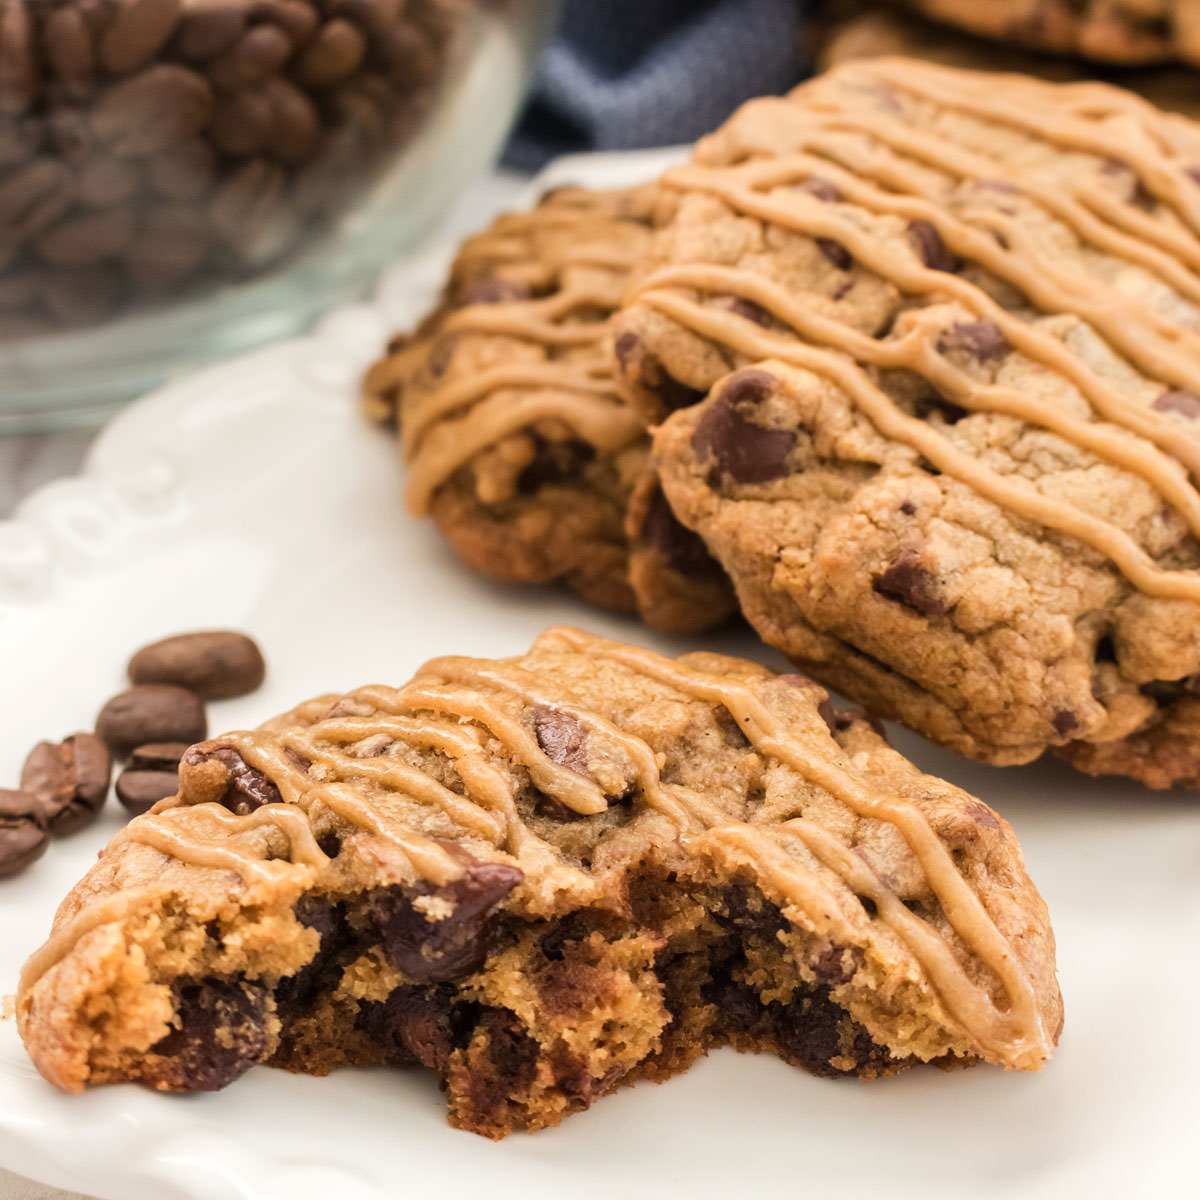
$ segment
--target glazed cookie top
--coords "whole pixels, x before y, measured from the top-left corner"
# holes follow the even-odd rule
[[[1200,63],[1200,7],[1192,0],[982,0],[906,0],[908,6],[930,17],[970,32],[1040,50],[1074,54],[1104,62],[1127,63],[1153,63],[1177,58]]]
[[[664,870],[748,873],[794,922],[854,954],[863,978],[920,988],[962,1051],[1019,1068],[1039,1066],[1057,1037],[1061,1014],[1048,919],[1010,827],[984,804],[911,766],[860,717],[832,712],[821,689],[799,676],[779,676],[746,661],[703,653],[673,659],[564,628],[546,632],[525,656],[500,660],[435,658],[402,688],[376,686],[312,701],[254,731],[230,734],[195,746],[182,763],[180,793],[129,824],[61,907],[52,937],[26,967],[18,1005],[27,1041],[36,1045],[38,997],[53,995],[56,975],[77,971],[89,937],[139,911],[183,900],[191,911],[289,903],[315,887],[331,897],[389,885],[417,885],[416,907],[438,934],[412,954],[417,979],[451,978],[479,950],[458,914],[496,904],[531,919],[563,914],[584,905],[622,910],[632,872],[653,863]]]
[[[427,514],[434,492],[461,468],[470,464],[479,501],[492,505],[516,493],[523,473],[540,455],[565,470],[581,446],[609,456],[637,442],[645,431],[613,386],[607,341],[609,316],[618,305],[631,268],[648,243],[652,191],[648,188],[607,192],[562,187],[551,192],[530,212],[503,215],[487,230],[467,240],[458,253],[440,307],[411,338],[400,338],[365,378],[364,401],[368,414],[379,420],[398,418],[403,452],[409,468],[406,500],[415,515]]]
[[[1188,676],[1200,669],[1200,498],[1193,484],[1200,465],[1200,128],[1103,84],[1060,85],[889,59],[850,63],[780,99],[753,101],[698,148],[693,164],[667,173],[662,186],[677,202],[620,323],[616,349],[631,387],[642,387],[647,359],[702,393],[729,369],[773,358],[823,380],[883,442],[899,449],[914,480],[944,477],[984,500],[1003,525],[970,527],[971,535],[1019,576],[1038,573],[1027,557],[1009,563],[1000,545],[1012,532],[1102,579],[1100,590],[1066,604],[1066,619],[1095,658],[1110,657],[1133,685]],[[1147,718],[1129,707],[1108,728],[1098,715],[1047,736],[1119,736]],[[1064,651],[1072,629],[1068,623],[1057,634]]]

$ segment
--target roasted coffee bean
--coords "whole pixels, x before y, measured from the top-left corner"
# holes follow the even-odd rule
[[[162,63],[150,67],[111,88],[97,102],[91,113],[91,126],[97,138],[121,156],[140,157],[153,155],[195,135],[207,124],[212,114],[213,94],[211,85],[199,74],[175,64]]]
[[[79,101],[89,98],[94,85],[96,58],[94,44],[83,13],[74,5],[65,5],[56,9],[47,17],[43,32],[44,52],[52,74],[67,98]]]
[[[23,164],[35,156],[43,143],[45,123],[36,117],[0,115],[0,168],[7,168]]]
[[[178,996],[175,1028],[149,1049],[144,1078],[159,1090],[186,1092],[219,1090],[268,1057],[275,1041],[269,1033],[269,1004],[266,992],[254,983],[213,979],[199,984],[181,986]]]
[[[180,771],[188,770],[191,777],[189,791],[204,800],[219,803],[238,815],[247,815],[264,805],[281,802],[281,796],[275,784],[260,771],[248,765],[233,747],[192,746],[185,754],[180,764]]]
[[[362,62],[366,51],[366,41],[361,31],[353,24],[343,18],[334,18],[323,25],[297,59],[293,71],[295,79],[304,86],[320,88],[332,85],[352,74]]]
[[[148,684],[133,687],[113,697],[101,709],[96,722],[96,732],[116,755],[124,755],[136,747],[149,742],[182,741],[192,743],[202,740],[206,736],[207,722],[202,702],[194,693],[182,687],[160,684]]]
[[[214,198],[209,211],[213,227],[248,260],[254,260],[261,252],[258,248],[259,238],[278,211],[286,176],[280,167],[261,158],[248,162],[221,187]]]
[[[231,91],[260,83],[279,70],[292,54],[293,48],[291,41],[281,29],[272,25],[258,25],[248,28],[232,48],[209,65],[207,73],[214,86],[220,89]]]
[[[501,863],[484,863],[468,860],[460,877],[438,888],[428,884],[384,889],[371,896],[367,907],[377,927],[382,949],[388,961],[415,983],[433,983],[453,980],[476,970],[483,964],[494,924],[493,909],[525,878],[521,869]],[[444,910],[437,920],[429,920],[430,904]]]
[[[19,786],[37,799],[47,828],[55,835],[70,834],[90,823],[106,801],[111,773],[111,757],[105,744],[93,734],[80,732],[59,743],[41,742],[26,757]]]
[[[178,775],[176,771],[138,770],[127,768],[118,775],[115,785],[115,792],[118,799],[125,808],[135,815],[144,813],[160,800],[176,794],[178,790]]]
[[[4,0],[0,5],[0,111],[8,113],[21,113],[29,110],[37,97],[39,83],[34,23],[26,0]]]
[[[163,206],[148,215],[141,229],[139,238],[126,254],[124,261],[127,272],[140,283],[153,288],[161,288],[177,283],[193,273],[203,260],[211,244],[211,231],[203,212],[194,207],[178,204]]]
[[[183,10],[183,0],[119,0],[109,25],[98,47],[100,61],[105,70],[114,75],[125,74],[140,69],[151,61],[175,31]]]
[[[74,189],[69,170],[61,162],[48,158],[41,158],[29,163],[6,177],[0,184],[0,229],[6,237],[26,238],[37,235],[58,220],[72,202]]]
[[[84,162],[76,171],[76,189],[79,203],[91,208],[106,208],[127,200],[138,188],[141,174],[137,166],[130,161],[102,154]]]
[[[264,83],[262,90],[267,100],[270,124],[270,139],[266,150],[275,160],[288,165],[299,165],[312,157],[320,141],[320,123],[316,109],[303,92],[285,80],[277,78]]]
[[[882,573],[875,577],[873,584],[874,591],[924,615],[943,615],[947,610],[947,604],[941,594],[938,578],[922,561],[920,551],[914,547],[906,547],[893,558]]]
[[[126,770],[165,771],[177,773],[179,765],[185,753],[189,748],[189,744],[184,742],[153,742],[136,747],[129,755],[126,766]]]
[[[216,176],[217,156],[211,144],[198,137],[179,144],[147,161],[146,169],[151,187],[160,195],[171,200],[189,200],[197,198],[210,189]]]
[[[238,158],[250,157],[258,153],[268,142],[272,131],[272,110],[270,101],[266,94],[254,88],[243,88],[220,96],[217,100],[209,132],[212,143],[220,153]]]
[[[45,262],[68,267],[93,265],[116,257],[130,245],[135,233],[134,215],[128,207],[114,206],[97,212],[85,213],[63,220],[38,237],[34,244],[35,251]]]
[[[240,0],[203,0],[186,6],[175,42],[181,56],[191,61],[203,62],[215,58],[235,45],[245,28],[248,14]]]
[[[28,790],[0,789],[0,878],[8,878],[26,869],[44,853],[49,841],[43,809],[37,797]]]
[[[114,310],[121,300],[121,286],[119,278],[111,266],[65,268],[42,271],[39,281],[39,292],[46,307],[65,324],[78,324],[100,320]]]
[[[139,650],[128,663],[128,675],[133,684],[169,683],[184,687],[206,700],[233,698],[254,691],[262,684],[265,673],[265,661],[256,643],[244,634],[230,631],[212,631],[177,635],[158,641]]]
[[[302,0],[253,0],[250,10],[251,17],[257,21],[268,22],[278,26],[286,33],[293,47],[302,48],[313,35],[319,22],[319,8]]]

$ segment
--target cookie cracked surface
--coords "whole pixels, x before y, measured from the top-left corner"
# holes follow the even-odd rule
[[[889,58],[848,64],[782,98],[750,102],[661,185],[675,200],[626,308],[615,320],[615,353],[624,384],[650,422],[667,418],[654,447],[665,494],[677,516],[700,535],[734,581],[744,613],[763,637],[828,685],[958,751],[995,763],[1025,762],[1052,748],[1086,770],[1116,770],[1157,786],[1200,783],[1200,706],[1193,683],[1200,668],[1200,356],[1200,128],[1104,84],[1054,85]]]
[[[412,337],[399,337],[363,381],[364,410],[378,423],[396,422],[408,470],[407,503],[413,515],[429,515],[469,568],[504,582],[544,583],[560,579],[590,602],[608,608],[635,610],[654,628],[676,632],[697,631],[722,621],[733,609],[732,590],[699,541],[664,512],[652,514],[646,497],[655,493],[646,428],[612,383],[608,319],[620,300],[631,268],[649,241],[653,188],[603,192],[560,187],[529,212],[507,214],[461,246],[439,305]]]
[[[424,1065],[440,1074],[454,1125],[494,1137],[553,1124],[625,1081],[664,1077],[719,1043],[775,1053],[818,1074],[874,1077],[924,1062],[1040,1067],[1058,1038],[1062,1014],[1049,921],[1010,827],[982,802],[913,768],[859,714],[835,711],[812,681],[710,653],[671,658],[559,628],[514,660],[434,659],[401,689],[376,686],[307,703],[254,731],[229,734],[192,747],[182,763],[180,794],[130,823],[61,906],[50,941],[27,964],[17,1001],[20,1031],[39,1071],[64,1090],[127,1079],[174,1092],[222,1087],[259,1062],[319,1074],[343,1065]]]

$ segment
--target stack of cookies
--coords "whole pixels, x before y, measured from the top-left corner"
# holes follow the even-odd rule
[[[365,384],[370,411],[399,424],[413,512],[430,512],[469,566],[499,579],[565,580],[591,601],[640,613],[656,629],[694,633],[737,608],[761,636],[818,681],[954,750],[993,764],[1026,763],[1050,749],[1087,771],[1125,774],[1156,787],[1200,782],[1200,494],[1200,127],[1098,82],[1060,85],[895,59],[852,61],[782,97],[751,101],[651,188],[614,196],[559,191],[464,246],[439,311],[372,370]]]

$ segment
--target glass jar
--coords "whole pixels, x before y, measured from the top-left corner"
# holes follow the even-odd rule
[[[301,329],[321,312],[363,291],[384,264],[413,244],[497,150],[523,95],[537,49],[550,27],[553,0],[0,0],[0,432],[87,422],[183,369]]]

